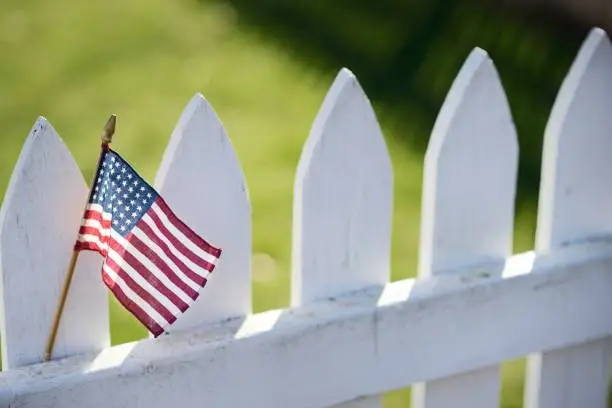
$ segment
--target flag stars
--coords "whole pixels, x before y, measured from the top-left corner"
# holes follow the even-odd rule
[[[156,191],[149,186],[137,173],[119,157],[110,151],[103,161],[96,177],[96,183],[91,194],[92,202],[99,203],[105,211],[113,215],[111,224],[114,231],[124,235],[128,233],[148,209],[157,196]]]

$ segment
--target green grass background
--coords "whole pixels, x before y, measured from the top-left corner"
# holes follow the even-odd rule
[[[229,133],[245,172],[253,209],[253,283],[255,311],[284,307],[289,304],[290,235],[293,179],[301,148],[327,90],[342,65],[354,70],[373,102],[391,153],[395,174],[392,268],[393,280],[414,276],[417,255],[423,154],[433,121],[455,74],[473,46],[481,46],[492,54],[506,86],[521,139],[521,156],[515,250],[520,251],[532,247],[542,131],[558,86],[583,37],[584,30],[568,35],[567,29],[549,22],[529,21],[472,2],[422,1],[303,1],[87,0],[2,0],[0,6],[0,192],[4,193],[25,137],[39,113],[47,117],[67,143],[87,179],[92,173],[98,151],[98,134],[109,113],[117,112],[119,119],[114,145],[148,180],[153,179],[170,134],[182,109],[195,92],[202,92],[213,105]],[[145,331],[111,299],[111,328],[113,344],[144,338]],[[522,406],[522,361],[504,364],[503,408]],[[384,399],[387,408],[409,406],[406,389],[388,394]]]

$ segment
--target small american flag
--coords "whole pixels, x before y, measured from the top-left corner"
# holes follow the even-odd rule
[[[156,337],[163,333],[197,298],[221,254],[221,249],[214,247],[196,234],[177,217],[157,192],[121,157],[111,149],[106,149],[103,153],[81,224],[75,250],[94,250],[105,257],[102,269],[103,281],[121,303]]]

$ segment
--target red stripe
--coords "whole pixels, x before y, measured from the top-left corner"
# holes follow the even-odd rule
[[[183,312],[190,306],[179,298],[175,293],[163,284],[154,274],[129,252],[129,250],[120,245],[115,239],[110,241],[110,248],[116,252],[118,256],[122,258],[126,262],[140,275],[150,284],[159,291],[162,295],[168,299]],[[156,295],[149,294],[153,297]]]
[[[120,303],[131,313],[156,337],[157,337],[164,332],[163,328],[142,309],[125,294],[119,286],[115,284],[111,277],[103,270],[102,273],[103,281],[115,296]]]
[[[143,241],[132,233],[130,233],[126,238],[129,242],[147,258],[153,262],[157,266],[159,270],[167,276],[169,280],[182,290],[187,295],[194,300],[198,297],[198,292],[185,283],[173,270],[173,268],[160,258],[154,250],[146,245]]]
[[[151,208],[147,213],[163,235],[168,238],[174,247],[178,250],[190,260],[195,264],[199,266],[208,271],[212,270],[214,266],[210,263],[196,255],[184,245],[167,229],[165,225],[159,217]]]
[[[159,238],[149,225],[142,221],[140,221],[137,226],[147,237],[150,240],[159,246],[162,251],[175,263],[184,274],[194,282],[200,286],[204,286],[206,279],[202,276],[193,271],[188,267],[172,252],[167,244]]]
[[[105,262],[114,272],[118,274],[125,283],[146,302],[153,308],[170,324],[176,320],[176,317],[169,311],[153,296],[134,281],[131,276],[109,257],[107,257]]]
[[[77,242],[74,247],[74,249],[78,251],[81,250],[89,250],[94,251],[99,253],[103,256],[105,257],[107,256],[107,252],[101,248],[100,248],[98,244],[94,242],[78,241]]]
[[[101,212],[94,210],[86,210],[83,219],[86,220],[95,220],[101,223],[102,227],[106,228],[110,228],[111,226],[111,220],[105,219],[103,217],[102,212]]]
[[[177,217],[174,213],[162,198],[158,196],[155,202],[166,215],[173,225],[178,229],[198,247],[217,258],[221,256],[221,249],[214,247],[197,234]]]
[[[79,234],[86,235],[93,235],[99,238],[102,243],[104,243],[108,241],[109,236],[107,235],[103,235],[102,231],[100,229],[93,227],[89,227],[81,226],[79,229]]]

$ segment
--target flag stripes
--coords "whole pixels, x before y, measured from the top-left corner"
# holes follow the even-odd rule
[[[104,282],[122,304],[157,337],[182,314],[198,297],[200,289],[205,286],[208,276],[214,268],[214,261],[220,254],[219,250],[209,245],[176,219],[167,205],[158,197],[149,210],[143,215],[139,224],[125,237],[113,230],[111,224],[112,216],[103,210],[101,205],[92,203],[88,204],[79,231],[76,248],[96,251],[106,257],[102,272]]]

